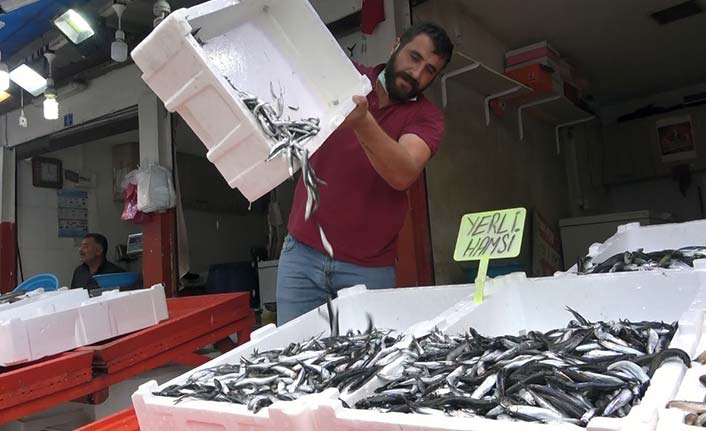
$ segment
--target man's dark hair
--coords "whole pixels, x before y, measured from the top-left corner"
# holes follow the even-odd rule
[[[434,45],[434,54],[435,54],[446,60],[446,65],[450,61],[454,47],[447,33],[442,27],[430,22],[420,22],[406,30],[400,37],[400,48],[403,47],[417,36],[421,34],[425,34],[429,36]]]
[[[84,239],[91,238],[101,247],[103,251],[103,255],[104,259],[107,259],[108,243],[107,238],[101,234],[95,233],[89,233],[85,235]]]

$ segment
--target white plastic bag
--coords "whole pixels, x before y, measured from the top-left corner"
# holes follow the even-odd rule
[[[147,213],[165,210],[176,206],[176,194],[170,170],[153,162],[148,162],[147,165],[140,166],[137,171],[137,209],[143,212]]]

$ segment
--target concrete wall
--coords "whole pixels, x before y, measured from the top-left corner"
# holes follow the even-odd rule
[[[24,278],[41,273],[50,272],[58,276],[62,285],[69,285],[74,268],[80,263],[78,253],[79,239],[58,237],[57,204],[57,191],[53,189],[33,187],[32,182],[31,160],[22,160],[17,162],[17,218],[19,246]],[[120,220],[123,203],[113,201],[112,166],[112,154],[111,149],[113,145],[137,141],[137,131],[133,131],[57,151],[44,156],[62,159],[63,168],[87,173],[91,172],[96,174],[96,187],[88,189],[89,223],[89,231],[98,232],[106,236],[109,242],[108,258],[126,269],[138,271],[141,268],[127,268],[124,264],[116,262],[115,245],[127,243],[128,234],[141,232],[140,226]]]
[[[601,113],[602,124],[593,124],[576,128],[572,136],[564,135],[563,145],[568,148],[575,148],[575,160],[570,160],[568,165],[570,184],[580,183],[580,188],[571,187],[571,214],[577,216],[639,210],[652,210],[663,213],[671,213],[676,221],[685,221],[704,218],[706,209],[706,142],[703,138],[706,133],[706,107],[700,106],[618,123],[618,117],[650,104],[657,106],[671,106],[681,103],[684,95],[702,91],[706,87],[702,85],[660,94],[603,108]],[[691,115],[697,158],[681,162],[662,162],[659,151],[656,124],[659,119]],[[671,169],[680,163],[686,163],[692,172],[691,184],[683,194],[677,181],[672,177]]]
[[[608,210],[617,212],[649,209],[658,212],[671,214],[674,221],[679,222],[706,218],[704,205],[706,205],[706,173],[701,172],[692,174],[692,184],[685,194],[681,193],[677,182],[671,178],[655,178],[638,182],[615,185],[608,187],[609,205]]]
[[[525,140],[519,141],[515,110],[509,110],[503,119],[493,118],[490,126],[486,128],[483,111],[483,96],[449,79],[449,103],[446,109],[446,135],[440,151],[430,163],[427,172],[432,241],[437,284],[466,282],[461,265],[452,259],[461,216],[466,213],[522,206],[531,211],[539,211],[549,223],[557,225],[558,219],[568,214],[568,188],[563,155],[556,155],[553,126],[527,115],[525,123]],[[427,2],[414,9],[413,18],[436,21],[447,29],[455,40],[457,48],[497,70],[501,70],[505,46],[487,32],[461,8],[457,8],[453,2]],[[531,230],[527,228],[521,260],[525,262],[529,272]],[[439,103],[440,99],[439,82],[426,93]]]

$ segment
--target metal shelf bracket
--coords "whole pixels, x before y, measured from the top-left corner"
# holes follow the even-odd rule
[[[560,129],[563,128],[572,126],[580,124],[591,121],[597,117],[593,116],[590,116],[585,118],[577,120],[556,125],[555,128],[555,132],[556,148],[557,154],[560,154]]]
[[[523,87],[518,86],[509,89],[498,93],[487,96],[484,100],[484,106],[485,114],[486,126],[489,126],[490,122],[490,113],[489,104],[490,100],[508,95],[516,92]]]
[[[519,136],[520,140],[524,140],[523,112],[527,108],[535,106],[560,99],[563,96],[559,95],[555,95],[550,97],[538,100],[525,104],[518,106],[518,122]]]
[[[442,104],[443,108],[446,108],[448,102],[447,83],[448,79],[478,68],[481,66],[481,63],[476,62],[474,63],[456,70],[454,70],[444,74],[441,79],[442,100]]]

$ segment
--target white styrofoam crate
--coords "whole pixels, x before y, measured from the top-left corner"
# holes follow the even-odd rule
[[[108,339],[153,325],[168,317],[164,287],[160,285],[156,285],[151,288],[126,292],[112,291],[104,292],[101,296],[90,298],[86,289],[76,289],[42,293],[12,304],[0,310],[0,364],[5,366],[30,361]]]
[[[699,265],[696,271],[677,271],[668,273],[600,274],[590,277],[563,278],[559,277],[528,278],[521,272],[493,279],[486,284],[486,297],[483,303],[476,305],[470,295],[434,320],[434,325],[449,333],[462,333],[472,326],[482,334],[495,336],[520,333],[527,330],[547,330],[564,326],[574,317],[563,309],[567,305],[582,313],[589,321],[618,319],[679,321],[679,328],[669,347],[681,348],[693,356],[701,339],[706,303],[706,267]],[[624,419],[596,417],[584,428],[569,424],[546,424],[500,421],[482,418],[451,418],[399,413],[386,413],[344,408],[335,389],[320,398],[314,414],[316,430],[437,431],[450,430],[487,431],[576,431],[580,430],[601,431],[655,430],[658,417],[657,410],[674,396],[686,369],[680,362],[666,362],[656,372],[642,401]],[[348,404],[364,397],[365,393],[359,393],[347,400]]]
[[[280,88],[284,89],[285,117],[297,118],[318,117],[322,130],[305,145],[310,154],[317,150],[353,109],[352,95],[367,95],[373,87],[367,77],[359,73],[307,0],[212,0],[191,8],[176,10],[154,29],[132,52],[132,57],[143,73],[143,79],[164,103],[168,110],[178,112],[208,149],[207,156],[232,188],[238,188],[248,200],[254,201],[290,177],[286,160],[281,157],[266,163],[272,141],[263,134],[258,123],[239,98],[225,77],[241,90],[251,93],[268,102],[272,101],[270,86],[278,93]],[[195,36],[205,44],[201,45],[191,33],[198,31]]]
[[[66,306],[63,304],[70,304],[89,298],[88,292],[84,289],[76,289],[70,290],[66,287],[57,290],[45,292],[42,288],[27,292],[22,299],[11,303],[9,302],[0,304],[0,317],[16,315],[13,310],[26,307],[33,313],[41,313],[42,307],[51,305],[60,308]],[[30,304],[35,304],[31,309],[27,306]]]
[[[690,369],[686,372],[678,391],[673,399],[699,402],[703,402],[706,395],[706,388],[699,382],[699,377],[706,374],[706,365],[702,365],[698,363],[694,363]],[[691,430],[695,431],[703,428],[684,424],[684,418],[688,413],[682,410],[674,408],[668,409],[663,405],[659,410],[659,419],[657,427],[657,431],[687,431]]]
[[[706,366],[692,361],[692,367],[686,371],[678,390],[673,399],[701,402],[706,401],[706,387],[699,381],[699,377],[706,374]],[[688,413],[675,408],[667,409],[665,404],[658,410],[659,416],[657,431],[696,431],[703,428],[701,428],[684,424],[684,418]],[[706,336],[702,336],[696,348],[692,358],[699,355],[706,350]],[[706,321],[703,328],[706,329]]]
[[[706,219],[688,222],[642,226],[638,223],[631,223],[619,226],[616,233],[603,243],[594,243],[589,248],[588,253],[595,265],[619,253],[627,251],[634,251],[641,248],[646,252],[657,251],[667,249],[676,249],[688,246],[706,246]],[[577,265],[573,265],[567,272],[572,273],[577,273]]]
[[[173,398],[155,396],[151,394],[160,388],[154,381],[141,386],[133,396],[133,403],[142,431],[160,431],[166,429],[196,429],[198,424],[204,429],[238,430],[242,429],[259,430],[309,430],[313,419],[310,414],[312,406],[317,405],[316,399],[329,396],[325,394],[310,395],[295,401],[277,402],[255,414],[248,410],[246,406],[219,402],[184,400],[175,405]],[[368,324],[364,313],[370,313],[376,327],[403,331],[436,316],[471,293],[467,286],[448,286],[379,290],[366,290],[364,286],[356,286],[340,291],[333,304],[338,312],[341,332],[364,330]],[[330,334],[325,305],[291,321],[279,328],[271,324],[251,333],[251,341],[205,364],[201,368],[213,367],[226,363],[239,363],[241,357],[251,355],[254,350],[264,351],[316,336]],[[162,385],[161,387],[183,383],[194,370]]]

